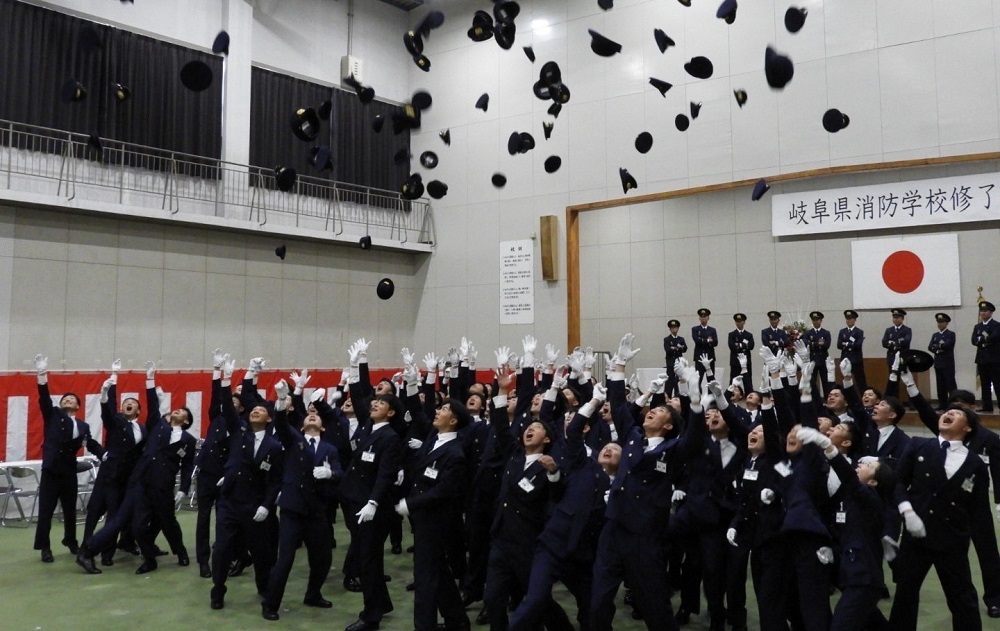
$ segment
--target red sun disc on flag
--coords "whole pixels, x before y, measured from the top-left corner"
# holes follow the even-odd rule
[[[883,281],[888,288],[896,293],[905,294],[913,292],[921,285],[925,274],[924,265],[920,257],[913,252],[906,250],[901,250],[893,253],[886,258],[882,266],[881,272]]]

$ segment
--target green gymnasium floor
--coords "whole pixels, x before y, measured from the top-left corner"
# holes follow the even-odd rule
[[[301,605],[308,569],[303,549],[297,556],[278,623],[263,621],[252,578],[249,573],[230,580],[225,609],[216,612],[209,608],[210,579],[199,578],[194,556],[195,512],[182,511],[179,517],[193,565],[181,569],[173,556],[160,557],[160,570],[139,577],[133,573],[139,563],[136,557],[119,552],[115,565],[96,577],[84,574],[64,547],[53,549],[57,560],[51,565],[41,563],[37,552],[32,549],[33,528],[0,527],[0,629],[7,631],[90,630],[127,631],[168,629],[220,631],[262,629],[342,629],[354,621],[361,608],[361,595],[343,591],[340,567],[345,548],[334,549],[334,566],[323,595],[334,603],[334,609],[322,610]],[[382,628],[391,631],[412,630],[412,594],[403,588],[411,577],[411,554],[393,555],[386,551],[386,572],[393,577],[389,586],[396,610],[383,620]],[[920,630],[950,630],[950,617],[933,571],[925,584],[921,603]],[[631,620],[629,608],[621,609],[621,591],[615,629],[625,631],[646,629],[642,622]],[[576,614],[567,593],[559,586],[556,593],[572,619]],[[709,628],[706,614],[682,628],[697,631]],[[757,629],[755,602],[750,598],[750,629]],[[984,628],[1000,629],[1000,621],[987,618],[983,609]],[[973,553],[973,573],[977,590],[981,590],[978,564]],[[347,531],[337,522],[337,542],[347,542]],[[59,541],[62,524],[56,521],[52,540]],[[890,601],[884,600],[880,605],[887,614]],[[411,542],[408,533],[404,537],[404,547]],[[469,610],[472,619],[478,611],[478,607]],[[158,543],[166,549],[162,536]],[[473,624],[473,629],[489,629]]]

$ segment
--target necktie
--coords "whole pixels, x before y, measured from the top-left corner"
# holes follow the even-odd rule
[[[316,438],[312,436],[309,440],[310,449],[313,455],[315,455],[316,451]]]
[[[940,454],[940,462],[943,468],[944,464],[945,465],[949,448],[950,448],[950,441],[944,441],[941,443]]]

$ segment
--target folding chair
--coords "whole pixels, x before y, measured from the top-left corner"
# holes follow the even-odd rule
[[[33,468],[24,466],[5,466],[4,470],[5,482],[7,486],[4,496],[3,507],[0,511],[0,526],[9,526],[11,521],[6,517],[11,498],[13,499],[20,516],[18,520],[20,526],[27,527],[34,519],[35,510],[37,505],[39,481],[37,473]],[[26,515],[21,502],[21,498],[32,498],[31,510]]]

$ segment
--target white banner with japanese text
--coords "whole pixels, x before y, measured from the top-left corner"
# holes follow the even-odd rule
[[[533,241],[529,239],[500,242],[500,324],[534,324],[534,294]]]
[[[1000,173],[959,176],[818,191],[806,191],[772,196],[772,234],[777,236],[903,228],[917,226],[1000,220]]]

